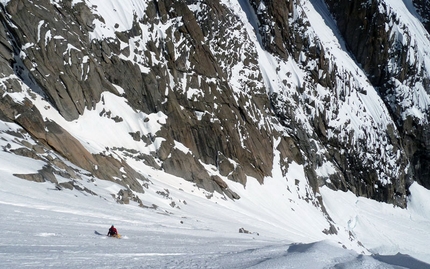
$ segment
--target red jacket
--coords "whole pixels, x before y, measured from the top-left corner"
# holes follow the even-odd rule
[[[109,230],[108,235],[111,236],[119,234],[117,233],[117,229],[116,228],[112,226]]]

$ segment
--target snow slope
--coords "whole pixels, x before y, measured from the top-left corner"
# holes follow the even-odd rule
[[[337,226],[338,235],[326,235],[320,232],[325,223],[317,209],[300,199],[292,197],[287,204],[266,198],[266,191],[278,198],[285,180],[279,180],[263,186],[233,187],[244,198],[234,202],[216,194],[210,199],[206,198],[206,193],[196,188],[190,183],[179,181],[171,176],[155,171],[151,176],[151,185],[145,194],[140,195],[144,205],[157,204],[158,208],[141,208],[135,203],[124,205],[116,204],[110,195],[122,187],[110,181],[85,179],[79,183],[100,195],[92,195],[76,190],[57,190],[52,183],[36,183],[18,179],[11,174],[35,171],[40,168],[40,162],[23,157],[14,158],[3,150],[0,154],[1,163],[0,204],[2,239],[0,243],[0,257],[5,268],[222,268],[331,268],[336,266],[340,268],[430,268],[430,251],[425,247],[430,238],[426,230],[430,223],[429,192],[418,185],[412,185],[409,209],[401,209],[346,193],[334,192],[324,188],[322,193],[327,209]],[[98,235],[93,232],[105,233],[112,223],[117,227],[124,239],[113,239]],[[345,245],[355,242],[343,237],[347,234],[353,236],[366,247],[344,249]],[[238,233],[240,228],[246,229],[250,233]],[[167,196],[157,193],[164,190]],[[18,166],[13,163],[26,164]],[[173,208],[171,202],[177,203]]]

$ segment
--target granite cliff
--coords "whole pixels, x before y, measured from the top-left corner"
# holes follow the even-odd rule
[[[388,1],[335,1],[201,0],[120,1],[12,0],[1,1],[0,50],[0,120],[5,124],[18,124],[18,131],[2,130],[1,135],[16,144],[2,147],[4,151],[41,160],[46,166],[36,174],[21,174],[17,177],[41,182],[50,180],[60,188],[79,188],[80,173],[120,183],[128,192],[127,199],[145,191],[150,180],[136,168],[138,163],[193,182],[210,193],[216,191],[232,199],[241,199],[229,186],[229,181],[239,182],[245,186],[250,179],[262,184],[273,179],[275,169],[288,181],[298,181],[292,175],[297,168],[306,178],[303,198],[323,207],[318,191],[323,185],[403,207],[407,206],[408,188],[414,180],[429,189],[430,149],[429,111],[430,67],[429,10],[424,1],[411,1],[395,5]],[[87,121],[88,115],[97,116],[98,120]],[[69,179],[59,183],[58,177]]]

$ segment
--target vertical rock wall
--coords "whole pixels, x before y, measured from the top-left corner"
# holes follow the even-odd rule
[[[85,2],[12,0],[4,6],[0,16],[3,28],[0,37],[0,68],[4,77],[16,74],[19,78],[4,80],[1,91],[22,91],[22,81],[35,93],[49,101],[67,121],[75,120],[101,102],[102,92],[109,92],[126,99],[129,106],[143,114],[160,113],[168,117],[157,133],[145,134],[140,130],[130,133],[135,141],[156,148],[149,153],[140,153],[138,159],[154,167],[194,182],[210,191],[227,192],[228,186],[221,178],[212,176],[207,170],[209,165],[221,175],[245,185],[250,176],[262,184],[276,166],[286,175],[291,161],[302,165],[309,183],[315,192],[324,185],[405,207],[407,189],[413,178],[428,187],[429,161],[428,111],[421,111],[424,117],[417,118],[405,113],[415,106],[404,107],[404,100],[413,100],[415,84],[422,85],[421,91],[428,93],[429,78],[425,64],[412,61],[412,56],[420,53],[407,32],[386,32],[387,25],[403,26],[400,20],[382,1],[274,1],[262,0],[238,1],[236,7],[251,7],[247,14],[240,13],[223,1],[143,1],[133,16],[130,29],[124,30],[117,24],[109,28],[109,18],[102,18],[97,6],[88,6]],[[23,112],[18,121],[12,114],[21,114],[23,107],[14,112],[6,111],[11,104],[2,108],[1,116],[18,123],[74,163],[98,175],[115,180],[122,165],[102,154],[88,154],[83,147],[76,151],[69,151],[58,143],[58,139],[69,137],[66,131],[38,117],[38,124],[30,124],[33,118]],[[335,18],[337,26],[334,30],[358,63],[354,71],[342,65],[315,31],[306,15],[309,8],[315,9],[328,20]],[[376,104],[386,115],[373,115],[367,99],[375,88],[386,104]],[[264,49],[272,60],[274,74],[268,74],[261,64],[259,50]],[[417,12],[427,27],[427,11],[423,2],[414,1]],[[92,168],[94,163],[114,167],[103,174]],[[135,148],[117,148],[115,154],[134,155]],[[47,140],[44,126],[58,136]],[[99,34],[102,29],[111,29],[110,35]],[[253,24],[255,33],[247,31],[248,24]],[[280,163],[272,162],[279,150]],[[131,180],[127,185],[139,187]],[[367,79],[360,79],[362,70]],[[136,180],[138,175],[128,169]],[[409,42],[399,42],[401,36]]]
[[[350,50],[367,73],[369,79],[377,88],[380,94],[390,111],[401,137],[401,146],[405,149],[404,153],[410,164],[409,179],[413,178],[426,187],[430,187],[429,176],[430,171],[429,130],[429,107],[421,109],[418,106],[420,100],[430,93],[430,85],[428,67],[420,56],[418,44],[407,25],[403,25],[398,15],[392,12],[388,6],[381,1],[350,1],[346,2],[326,1],[336,20],[339,28]],[[416,20],[422,20],[428,31],[428,25],[429,11],[422,1],[413,1],[418,10],[411,10],[412,14],[421,14]],[[422,117],[417,116],[411,113],[412,110],[418,110]],[[396,27],[403,27],[397,31]]]

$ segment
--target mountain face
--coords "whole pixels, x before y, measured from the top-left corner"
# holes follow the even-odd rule
[[[45,166],[36,174],[16,174],[21,178],[40,182],[51,181],[59,188],[78,188],[81,173],[119,183],[138,201],[137,193],[144,193],[150,181],[137,167],[136,163],[177,176],[211,192],[217,191],[233,199],[241,199],[228,185],[229,180],[246,185],[250,179],[262,184],[279,176],[299,184],[293,175],[295,170],[304,173],[309,191],[301,197],[322,206],[318,188],[324,185],[406,208],[408,187],[415,181],[430,189],[430,158],[429,99],[430,87],[430,10],[424,1],[400,1],[380,0],[368,1],[294,0],[288,1],[248,0],[194,0],[127,1],[77,0],[2,0],[0,17],[0,118],[2,125],[0,136],[15,142],[2,150],[43,161]],[[18,129],[7,129],[13,124],[19,125]],[[58,177],[69,179],[59,183]]]

